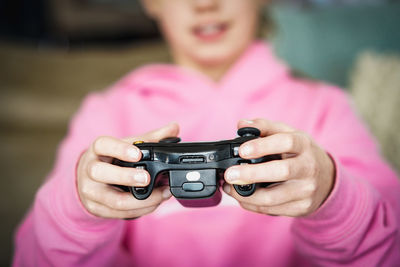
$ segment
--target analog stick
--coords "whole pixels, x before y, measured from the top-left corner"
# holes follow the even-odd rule
[[[252,136],[259,137],[261,133],[259,129],[252,127],[243,127],[245,128],[240,128],[237,132],[238,135],[242,137],[248,137]]]

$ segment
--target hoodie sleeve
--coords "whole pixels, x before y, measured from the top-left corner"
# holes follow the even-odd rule
[[[336,166],[336,178],[334,187],[329,197],[317,211],[306,217],[295,219],[292,229],[295,237],[296,246],[300,253],[314,265],[323,266],[394,266],[400,262],[400,185],[395,173],[382,159],[374,141],[362,123],[357,117],[349,104],[347,95],[335,89],[323,91],[329,95],[323,103],[322,111],[316,130],[316,138],[319,143],[332,157]]]
[[[95,138],[100,135],[118,135],[118,122],[116,122],[112,107],[103,94],[92,94],[86,98],[80,110],[71,122],[68,133],[58,150],[55,167],[37,193],[31,209],[18,229],[15,238],[15,252],[13,266],[111,266],[124,260],[124,254],[121,243],[125,221],[98,218],[88,213],[81,203],[76,189],[76,166],[81,155]]]

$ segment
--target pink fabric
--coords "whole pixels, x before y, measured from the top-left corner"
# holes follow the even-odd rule
[[[374,141],[350,106],[347,95],[339,89],[325,84],[292,78],[286,66],[274,57],[268,45],[256,41],[244,54],[220,82],[216,83],[199,74],[171,65],[149,65],[129,74],[107,91],[89,95],[72,121],[67,136],[60,146],[56,164],[47,181],[38,192],[31,210],[19,228],[16,237],[14,266],[226,266],[308,266],[312,265],[331,266],[395,266],[400,264],[400,242],[399,233],[400,211],[400,186],[395,174],[381,159]],[[241,118],[261,117],[284,122],[308,133],[334,157],[337,169],[336,183],[330,196],[320,209],[310,216],[301,218],[275,217],[248,212],[241,208],[226,194],[218,207],[194,209],[181,207],[173,197],[152,214],[131,221],[103,219],[90,215],[80,203],[75,184],[75,167],[81,152],[99,135],[110,135],[119,137],[136,135],[175,120],[182,126],[180,135],[184,141],[197,141],[230,139],[235,136],[237,121]]]

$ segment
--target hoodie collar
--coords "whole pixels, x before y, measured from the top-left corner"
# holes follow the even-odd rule
[[[279,80],[288,74],[288,69],[273,53],[272,49],[269,44],[262,41],[254,41],[222,78],[220,81],[216,82],[204,75],[172,64],[154,64],[145,66],[129,74],[116,85],[123,90],[135,91],[146,94],[158,94],[186,99],[187,100],[198,100],[209,93],[213,93],[226,94],[231,97],[243,97],[251,95],[256,92],[268,89],[273,82]]]
[[[273,53],[273,49],[269,44],[264,41],[255,41],[244,53],[220,81],[219,86],[222,91],[228,92],[233,96],[240,97],[249,96],[261,90],[265,90],[269,89],[271,84],[280,79],[288,74],[288,69],[285,64],[278,59]]]

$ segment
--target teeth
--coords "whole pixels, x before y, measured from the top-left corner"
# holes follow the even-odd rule
[[[205,25],[205,26],[200,28],[200,33],[204,35],[209,35],[217,33],[219,30],[220,32],[220,27],[218,25],[214,24],[208,24],[210,25]]]

